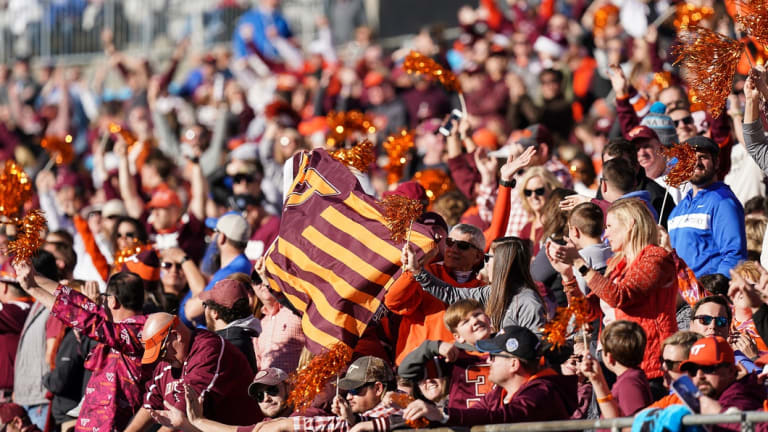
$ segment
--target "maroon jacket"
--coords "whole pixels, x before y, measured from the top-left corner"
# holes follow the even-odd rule
[[[718,400],[724,412],[730,408],[736,408],[743,412],[761,410],[763,406],[763,402],[766,398],[766,388],[758,383],[756,374],[752,373],[736,381],[726,388],[719,397]],[[739,422],[734,424],[718,424],[712,431],[732,430],[737,431],[741,430]]]
[[[520,388],[508,403],[502,403],[507,394],[503,389],[497,386],[481,400],[470,408],[447,408],[447,413],[449,417],[448,425],[465,426],[525,422],[560,420],[569,419],[577,408],[577,377],[558,375],[550,368],[539,373]]]
[[[16,301],[4,303],[0,303],[0,390],[13,390],[15,360],[20,336],[24,323],[34,300],[30,298],[23,298]]]
[[[214,333],[206,330],[193,330],[191,345],[182,369],[173,369],[166,361],[161,361],[154,367],[153,378],[147,384],[144,407],[148,409],[164,409],[163,399],[185,412],[184,384],[188,384],[204,397],[204,413],[206,418],[232,425],[252,425],[258,423],[263,417],[256,401],[248,396],[247,389],[254,375],[244,355],[233,345]]]

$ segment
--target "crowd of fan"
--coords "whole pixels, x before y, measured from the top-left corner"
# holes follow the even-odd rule
[[[0,422],[5,430],[142,431],[152,429],[195,431],[389,430],[419,424],[468,426],[511,422],[630,417],[648,407],[670,409],[683,404],[669,384],[687,373],[699,390],[702,413],[763,410],[767,394],[761,367],[768,362],[768,248],[763,252],[768,211],[763,180],[768,168],[768,144],[763,127],[768,81],[762,67],[737,76],[727,109],[715,117],[688,100],[686,85],[666,53],[674,31],[672,24],[641,26],[673,7],[664,2],[570,2],[482,1],[477,9],[465,5],[457,12],[463,34],[450,44],[436,31],[424,30],[394,52],[385,52],[364,24],[363,1],[328,1],[329,18],[318,21],[318,39],[309,46],[297,46],[276,0],[261,0],[239,20],[232,46],[191,58],[184,42],[163,66],[116,51],[109,32],[103,38],[106,60],[91,79],[72,68],[47,66],[35,71],[23,57],[0,72],[0,158],[17,160],[34,179],[35,198],[24,207],[44,209],[48,226],[44,247],[32,261],[12,264],[6,251],[16,229],[9,223],[0,230]],[[300,318],[269,286],[263,256],[277,236],[293,154],[326,146],[329,113],[356,110],[370,115],[377,132],[359,134],[375,142],[378,159],[359,182],[370,195],[400,194],[430,206],[417,220],[432,230],[437,247],[422,257],[407,243],[402,250],[403,267],[385,293],[386,316],[370,325],[354,349],[354,359],[338,381],[332,380],[307,410],[296,410],[287,399],[295,382],[288,377],[310,361]],[[450,117],[460,101],[437,83],[405,72],[401,60],[413,48],[455,71],[466,99],[466,114]],[[675,166],[662,151],[681,142],[691,145],[696,155],[694,175],[679,187],[668,186],[665,175]],[[572,330],[560,345],[542,328],[555,317],[555,308],[578,304],[590,324]],[[402,174],[389,172],[382,140],[404,128],[415,130],[415,147],[406,155]],[[52,165],[40,142],[71,141],[75,159]],[[705,23],[727,34],[734,30],[718,5]],[[105,77],[114,70],[123,78],[124,90],[103,89]],[[398,392],[415,399],[403,404]],[[176,74],[183,62],[190,72]]]

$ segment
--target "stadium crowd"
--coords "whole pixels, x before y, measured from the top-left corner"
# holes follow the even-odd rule
[[[700,413],[764,411],[768,397],[763,366],[768,364],[768,206],[764,181],[768,168],[768,139],[764,131],[768,80],[761,65],[740,64],[726,108],[715,116],[696,98],[670,53],[678,21],[695,9],[699,24],[733,36],[732,4],[651,2],[486,0],[457,10],[462,35],[448,42],[437,28],[426,28],[395,51],[383,49],[366,23],[363,0],[328,0],[314,43],[299,46],[277,0],[259,0],[240,19],[230,45],[194,55],[182,41],[167,62],[157,63],[118,51],[108,30],[102,36],[105,58],[92,78],[76,68],[48,64],[34,70],[28,57],[0,67],[0,158],[21,164],[34,182],[34,197],[23,210],[43,209],[47,222],[44,245],[31,260],[18,262],[7,252],[18,226],[6,217],[0,231],[0,423],[6,431],[381,431],[399,428],[634,416],[653,430],[674,425],[689,408],[670,387],[686,375],[698,389]],[[357,237],[339,233],[350,214],[298,209],[343,190],[359,192],[363,203],[397,195],[425,204],[404,242],[358,230]],[[303,368],[329,346],[327,328],[317,323],[336,324],[353,352],[351,363],[304,408],[294,406]],[[456,74],[462,97],[425,76],[406,72],[402,62],[413,49]],[[326,147],[352,147],[363,138],[373,143],[376,156],[364,171],[327,159]],[[693,149],[691,172],[680,182],[669,181],[678,161],[667,151],[684,143]],[[586,323],[552,332],[558,313],[571,306]],[[396,155],[387,144],[404,129],[412,132],[412,146]],[[104,88],[108,74],[115,74],[124,88]],[[396,272],[376,273],[381,260],[394,263]],[[364,246],[380,254],[373,260],[354,254]],[[739,424],[714,427],[738,431]],[[376,308],[362,301],[372,294]]]

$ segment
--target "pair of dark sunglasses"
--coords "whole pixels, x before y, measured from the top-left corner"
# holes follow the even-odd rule
[[[726,365],[725,363],[720,363],[722,364],[708,366],[692,364],[691,366],[687,366],[687,372],[689,376],[696,376],[699,370],[706,374],[713,374],[717,372],[720,368]]]
[[[677,120],[673,120],[673,123],[675,127],[679,127],[679,126],[681,122],[686,125],[691,125],[695,122],[691,116],[687,116],[685,117]]]
[[[683,361],[675,361],[662,358],[661,357],[661,362],[662,370],[666,371],[677,372],[679,371],[679,367],[682,362]]]
[[[459,249],[463,251],[465,251],[471,248],[474,248],[479,250],[476,246],[469,242],[459,240],[455,240],[449,237],[447,238],[446,239],[446,246],[449,247],[453,247],[454,245]]]
[[[708,315],[696,315],[693,319],[698,321],[703,325],[707,326],[711,324],[714,319],[716,327],[722,328],[728,326],[728,321],[727,317],[716,317]]]
[[[526,197],[530,197],[534,194],[538,196],[544,196],[546,193],[546,188],[542,187],[541,188],[533,189],[524,189],[523,193]]]
[[[267,395],[274,397],[279,396],[279,388],[276,386],[267,386],[260,389],[255,392],[255,400],[258,402],[263,402],[266,398]]]
[[[169,270],[174,267],[178,270],[182,270],[182,264],[180,263],[171,262],[167,261],[165,261],[161,263],[161,268],[165,270]]]
[[[347,394],[352,396],[356,396],[361,394],[365,388],[366,388],[374,384],[374,383],[369,382],[362,385],[356,388],[351,389],[347,391]]]
[[[246,174],[238,174],[232,177],[233,181],[234,184],[240,183],[244,181],[247,183],[249,183],[253,182],[254,178],[253,176]]]

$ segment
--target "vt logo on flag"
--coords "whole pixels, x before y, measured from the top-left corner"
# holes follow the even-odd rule
[[[302,314],[302,327],[306,337],[306,346],[315,354],[340,341],[353,348],[368,325],[381,312],[383,295],[393,281],[392,277],[401,267],[400,259],[403,243],[397,244],[391,241],[382,210],[374,198],[365,193],[355,177],[346,166],[335,160],[324,149],[317,149],[309,153],[303,152],[293,157],[295,177],[285,203],[278,237],[266,254],[266,268],[271,289],[283,294],[296,310]],[[423,255],[435,246],[429,227],[414,223],[411,240]]]

